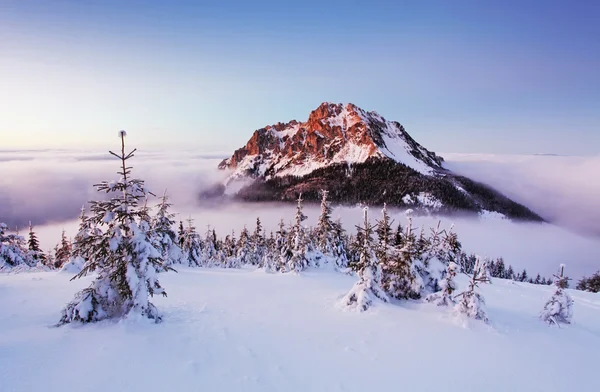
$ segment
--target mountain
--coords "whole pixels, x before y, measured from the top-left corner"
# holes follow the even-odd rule
[[[352,104],[323,103],[310,114],[306,122],[291,121],[287,123],[279,123],[256,130],[246,145],[221,162],[218,168],[231,171],[224,184],[205,194],[213,196],[224,192],[233,193],[237,198],[250,201],[295,200],[301,193],[306,200],[317,200],[321,189],[329,190],[331,199],[335,202],[397,205],[430,212],[474,211],[481,213],[498,213],[510,218],[542,221],[540,217],[526,207],[511,200],[488,186],[455,174],[445,168],[443,158],[428,150],[413,139],[399,122],[386,120],[376,112],[368,112]]]

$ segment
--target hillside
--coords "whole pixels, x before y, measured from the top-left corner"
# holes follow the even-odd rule
[[[311,271],[301,274],[269,274],[251,270],[195,269],[179,268],[179,273],[164,274],[160,279],[170,294],[167,298],[155,297],[155,303],[165,317],[162,324],[152,324],[142,321],[104,322],[93,325],[50,328],[58,319],[60,310],[76,290],[89,284],[89,278],[69,282],[71,275],[53,272],[0,275],[0,371],[2,390],[15,392],[124,391],[343,391],[392,390],[468,392],[473,391],[596,391],[600,388],[595,359],[600,348],[600,301],[597,294],[569,291],[575,301],[574,324],[560,328],[544,326],[536,317],[550,293],[551,287],[498,280],[483,287],[491,327],[473,320],[465,324],[439,308],[418,302],[379,304],[365,314],[339,310],[335,302],[355,283],[355,278],[333,273]],[[459,288],[465,288],[465,282],[459,279]]]

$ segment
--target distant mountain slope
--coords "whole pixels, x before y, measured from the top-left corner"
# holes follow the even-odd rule
[[[431,212],[473,211],[478,212],[490,211],[499,213],[511,218],[531,220],[542,220],[538,215],[487,186],[455,174],[443,167],[443,158],[428,150],[415,141],[398,122],[386,120],[375,112],[368,112],[352,104],[323,103],[311,113],[306,122],[291,121],[287,123],[279,123],[256,130],[245,146],[235,151],[232,156],[219,164],[220,169],[232,171],[220,189],[210,191],[210,195],[220,194],[227,188],[235,188],[233,183],[242,179],[255,179],[250,184],[246,184],[234,193],[238,199],[257,201],[296,199],[301,192],[307,200],[317,200],[320,189],[328,189],[334,201],[345,203],[389,204],[410,207]]]

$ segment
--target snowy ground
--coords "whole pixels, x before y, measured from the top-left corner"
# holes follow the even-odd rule
[[[475,322],[464,323],[434,306],[414,302],[378,305],[366,313],[347,312],[338,308],[336,302],[354,283],[353,277],[323,271],[309,272],[299,275],[273,275],[251,270],[185,269],[160,276],[170,296],[154,300],[165,316],[164,323],[157,325],[143,321],[107,322],[86,326],[50,327],[58,320],[61,308],[90,278],[69,282],[70,274],[52,272],[0,275],[0,391],[377,391],[598,391],[597,360],[600,349],[600,294],[570,291],[575,303],[573,324],[560,329],[542,324],[536,317],[551,292],[551,287],[497,280],[483,288],[492,325]]]

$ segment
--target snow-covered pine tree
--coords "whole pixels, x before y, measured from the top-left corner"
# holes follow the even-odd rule
[[[540,319],[545,322],[559,326],[561,323],[566,324],[570,324],[573,316],[573,300],[567,292],[568,282],[569,278],[564,275],[564,266],[562,263],[560,266],[559,274],[554,276],[554,282],[555,290],[552,296],[546,303],[540,315]]]
[[[333,254],[335,261],[335,265],[338,270],[346,269],[349,263],[348,246],[349,239],[347,237],[346,232],[341,223],[340,219],[338,219],[333,223],[332,232],[332,246]]]
[[[219,264],[217,247],[218,249],[216,234],[213,229],[211,229],[210,225],[207,225],[207,230],[205,236],[202,252],[203,265],[206,267],[211,267],[215,266]]]
[[[507,271],[506,269],[505,279],[515,280],[515,277],[514,271],[512,265],[509,265]]]
[[[295,223],[292,229],[292,255],[288,262],[289,271],[298,273],[306,269],[310,265],[307,256],[308,247],[305,228],[302,222],[308,218],[303,212],[303,201],[301,193],[297,201],[297,206],[295,219]]]
[[[453,294],[457,288],[456,282],[454,280],[459,269],[459,266],[453,262],[449,262],[444,279],[439,283],[440,291],[430,294],[425,298],[427,302],[435,303],[438,306],[450,306],[456,303],[454,299]]]
[[[152,220],[152,227],[155,245],[160,252],[165,265],[170,266],[170,265],[182,263],[183,259],[183,253],[181,248],[178,243],[179,239],[173,227],[175,214],[171,213],[169,210],[172,205],[169,201],[166,189],[158,206],[156,214]]]
[[[190,216],[187,220],[187,227],[184,229],[183,234],[180,238],[182,245],[183,258],[183,262],[187,262],[188,266],[202,266],[202,255],[203,245],[200,237],[195,228],[193,224],[193,220]]]
[[[180,220],[179,223],[177,235],[177,242],[180,248],[183,252],[184,243],[185,239],[185,230],[183,225],[183,221]]]
[[[487,283],[488,281],[486,273],[487,267],[483,261],[478,257],[473,268],[473,272],[470,277],[470,281],[467,290],[457,295],[456,297],[461,297],[454,307],[455,312],[459,314],[463,314],[469,317],[477,320],[481,320],[487,323],[488,319],[485,310],[485,302],[484,298],[480,293],[475,290],[479,287],[479,283]]]
[[[62,230],[61,236],[61,240],[60,245],[57,246],[55,253],[55,259],[53,268],[60,269],[67,263],[68,263],[71,257],[72,249],[72,243],[67,239],[66,235],[65,230]]]
[[[252,253],[251,238],[246,226],[245,225],[240,234],[240,238],[237,245],[237,257],[241,265],[245,265],[251,263]]]
[[[62,266],[62,270],[73,273],[79,273],[83,267],[89,255],[84,254],[84,250],[90,249],[90,245],[85,243],[93,240],[87,240],[92,232],[96,235],[100,235],[100,230],[95,227],[92,227],[92,221],[85,215],[85,207],[82,205],[80,217],[79,229],[72,242],[70,257],[68,262]]]
[[[273,266],[273,271],[280,272],[288,272],[288,264],[290,259],[292,255],[292,250],[291,237],[290,233],[286,228],[283,219],[280,219],[279,225],[275,235],[274,257]]]
[[[528,275],[526,269],[524,269],[520,275],[519,273],[519,278],[518,280],[522,282],[526,282],[528,279]]]
[[[264,235],[264,231],[259,217],[257,217],[256,222],[256,226],[251,238],[251,245],[252,247],[250,264],[255,265],[262,267],[263,260],[266,246],[266,240]]]
[[[80,278],[93,270],[97,272],[97,276],[90,286],[76,294],[74,300],[65,307],[58,325],[74,322],[93,322],[105,319],[122,318],[134,315],[151,319],[158,323],[162,319],[156,308],[148,299],[155,294],[167,295],[157,279],[157,269],[163,268],[160,252],[153,245],[150,236],[149,218],[139,204],[146,198],[148,193],[142,180],[130,178],[131,168],[127,166],[127,161],[134,156],[135,149],[127,154],[125,152],[125,132],[120,130],[121,146],[121,155],[109,152],[120,160],[122,165],[119,180],[111,182],[104,181],[96,186],[98,192],[105,193],[111,197],[104,200],[90,202],[92,214],[88,219],[103,230],[90,236],[84,243],[83,253],[89,256],[82,270],[73,278]]]
[[[30,266],[34,265],[34,261],[30,256],[24,245],[23,246],[25,239],[17,234],[8,233],[8,226],[4,223],[0,221],[0,270],[12,268],[19,265],[25,265]]]
[[[322,254],[321,263],[326,264],[335,263],[334,237],[333,239],[335,228],[331,217],[332,209],[328,199],[328,190],[321,190],[321,211],[314,232],[315,245],[317,251],[318,251]]]
[[[39,241],[36,234],[33,230],[33,226],[30,220],[29,225],[28,250],[29,250],[30,256],[36,264],[46,265],[47,261],[47,258],[45,254],[41,249],[39,245]]]
[[[418,271],[423,267],[421,261],[418,257],[417,238],[414,232],[411,215],[408,213],[408,223],[401,237],[402,241],[399,247],[394,247],[395,254],[391,259],[384,278],[384,288],[386,293],[391,296],[398,299],[419,299],[425,285]]]
[[[362,244],[358,250],[359,257],[357,262],[352,264],[353,270],[357,273],[359,280],[354,285],[346,296],[342,300],[342,304],[348,308],[366,311],[372,304],[374,299],[377,298],[385,302],[389,301],[388,297],[380,285],[381,273],[379,264],[374,251],[373,234],[373,227],[369,221],[368,216],[368,208],[364,207],[364,219],[363,226],[357,226],[358,233],[361,233]]]
[[[225,264],[226,268],[241,268],[241,263],[237,255],[237,242],[234,231],[232,230],[231,236],[227,236],[224,246],[225,260]]]

